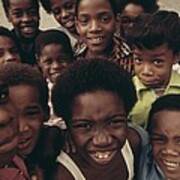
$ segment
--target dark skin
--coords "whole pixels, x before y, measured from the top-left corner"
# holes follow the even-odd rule
[[[124,104],[121,98],[118,98],[117,95],[111,92],[101,90],[97,90],[97,91],[81,94],[76,97],[73,104],[72,109],[72,126],[69,127],[70,132],[77,151],[76,150],[76,154],[69,154],[74,161],[80,169],[87,179],[97,179],[101,173],[100,179],[109,180],[116,179],[116,177],[121,177],[122,180],[128,179],[128,170],[121,150],[123,147],[127,138],[129,139],[130,145],[134,155],[135,161],[139,153],[140,138],[135,130],[127,127],[127,121],[125,113]],[[72,175],[61,165],[59,165],[55,176],[55,180],[62,179],[73,179]]]

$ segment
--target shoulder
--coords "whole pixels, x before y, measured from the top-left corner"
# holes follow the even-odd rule
[[[149,141],[147,140],[149,140],[147,132],[142,128],[140,126],[134,125],[130,123],[129,125],[128,123],[128,139],[129,141],[135,156],[136,157],[138,157],[141,152],[142,147],[146,146],[147,145]]]

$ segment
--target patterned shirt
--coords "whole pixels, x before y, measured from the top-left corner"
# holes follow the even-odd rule
[[[106,58],[111,61],[115,62],[128,72],[133,75],[134,73],[133,56],[131,49],[129,47],[121,37],[116,34],[116,35],[113,36],[113,39],[112,50]],[[79,59],[86,56],[87,48],[88,48],[84,43],[80,42],[78,42],[76,46],[75,55],[76,58]]]

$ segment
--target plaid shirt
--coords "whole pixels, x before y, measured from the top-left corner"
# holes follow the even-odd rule
[[[113,47],[111,53],[110,52],[107,58],[108,58],[108,60],[115,62],[132,75],[134,75],[133,55],[131,49],[129,47],[120,36],[116,35],[114,35],[113,38]],[[85,44],[81,42],[79,42],[76,44],[75,51],[75,56],[78,60],[79,59],[86,56],[87,48]]]

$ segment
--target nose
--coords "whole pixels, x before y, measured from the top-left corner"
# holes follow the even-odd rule
[[[19,132],[22,133],[28,131],[30,128],[27,122],[28,121],[23,120],[25,119],[19,118]]]
[[[98,20],[92,20],[91,24],[90,25],[90,30],[93,31],[100,31],[101,29],[101,28],[98,22],[96,21]]]
[[[109,133],[104,130],[100,129],[99,131],[98,129],[93,138],[93,144],[98,147],[102,147],[110,145],[112,142],[112,138]]]
[[[163,154],[165,155],[178,156],[179,156],[179,153],[171,142],[167,142],[163,150],[162,151]]]
[[[31,19],[32,19],[30,15],[27,14],[29,13],[24,13],[22,19],[22,21],[26,22],[27,21],[31,21]]]
[[[149,76],[153,75],[153,72],[149,64],[144,64],[144,66],[142,68],[142,74],[145,75]]]
[[[57,61],[53,61],[51,67],[53,69],[60,69],[60,63],[56,60]]]
[[[4,62],[9,62],[16,61],[16,57],[10,52],[8,50],[5,54],[4,58]]]
[[[61,11],[61,15],[62,19],[66,19],[68,15],[68,14],[67,10],[63,9]]]

